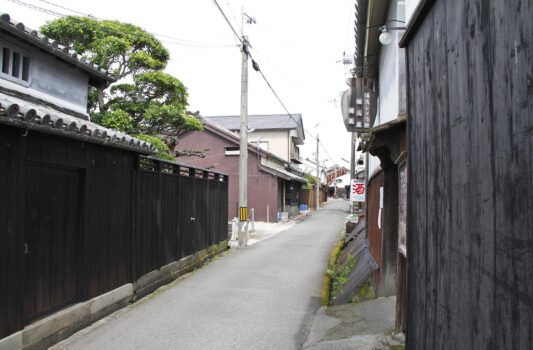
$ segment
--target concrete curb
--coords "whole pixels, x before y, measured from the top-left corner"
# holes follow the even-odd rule
[[[135,301],[151,293],[160,287],[167,284],[181,276],[199,267],[200,267],[215,256],[227,250],[228,244],[228,239],[218,244],[211,246],[196,253],[164,266],[159,269],[149,272],[133,282],[134,300]]]
[[[100,319],[151,293],[160,287],[171,282],[181,276],[203,265],[209,260],[227,250],[229,241],[225,240],[208,248],[164,266],[159,269],[147,273],[132,283],[129,283],[87,301],[73,305],[28,325],[22,330],[12,334],[0,340],[0,350],[39,349],[46,348],[67,338],[76,332],[90,325]]]

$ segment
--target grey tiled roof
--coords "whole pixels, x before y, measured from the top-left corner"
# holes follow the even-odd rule
[[[301,139],[305,139],[301,114],[273,114],[269,115],[248,115],[248,125],[249,129],[264,130],[285,130],[296,129],[298,135]],[[240,115],[231,115],[229,116],[209,116],[204,118],[211,122],[221,126],[229,130],[236,131],[240,130]]]
[[[259,167],[260,169],[279,177],[280,177],[286,180],[294,181],[306,184],[308,183],[307,179],[290,172],[291,171],[284,170],[266,165],[260,165]]]
[[[0,93],[0,124],[9,125],[29,130],[34,130],[42,132],[80,140],[133,151],[144,154],[154,154],[155,150],[151,144],[128,135],[119,131],[103,127],[87,120],[82,119],[54,109],[10,95]]]
[[[96,85],[103,84],[106,82],[113,82],[115,79],[111,77],[105,69],[91,62],[85,57],[80,55],[74,51],[60,44],[55,40],[47,37],[36,30],[27,27],[21,22],[14,22],[7,13],[0,13],[0,29],[5,30],[29,43],[42,49],[66,61],[87,72],[92,77],[91,82]]]

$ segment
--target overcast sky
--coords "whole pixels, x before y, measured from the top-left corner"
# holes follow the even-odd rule
[[[334,158],[326,164],[349,165],[340,158],[350,159],[350,135],[344,128],[339,105],[340,93],[346,89],[346,69],[340,61],[344,52],[353,52],[353,0],[217,0],[237,31],[241,33],[241,14],[242,10],[258,22],[252,25],[245,24],[244,33],[249,37],[252,55],[290,112],[302,114],[305,129],[314,134],[319,133],[321,141],[325,148],[320,150],[320,159]],[[36,29],[46,22],[58,18],[13,2],[22,2],[71,16],[76,14],[64,8],[106,19],[114,19],[135,24],[150,32],[155,33],[172,54],[166,71],[178,78],[187,86],[189,93],[189,109],[205,115],[227,115],[240,113],[241,54],[234,35],[212,0],[139,1],[83,0],[0,0],[0,12],[10,13],[12,19]],[[249,114],[286,113],[258,73],[252,70],[250,63],[249,80]],[[316,148],[315,140],[306,134],[306,143],[302,148],[302,156],[311,158]]]

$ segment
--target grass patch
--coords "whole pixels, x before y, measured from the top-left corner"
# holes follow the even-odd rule
[[[367,282],[363,283],[357,292],[352,298],[352,302],[357,303],[367,300],[374,299],[376,298],[374,291],[370,282],[371,281],[365,281]]]
[[[348,255],[345,263],[341,265],[337,264],[332,268],[327,270],[326,272],[330,277],[330,289],[329,302],[330,306],[337,296],[343,292],[344,287],[349,281],[348,277],[356,265],[358,259],[350,255]]]
[[[330,304],[332,281],[332,276],[327,272],[335,269],[336,263],[339,255],[343,248],[345,243],[344,239],[340,239],[335,245],[331,251],[329,257],[328,262],[328,266],[325,274],[324,274],[322,286],[320,296],[321,294],[321,302],[323,306],[327,306]]]

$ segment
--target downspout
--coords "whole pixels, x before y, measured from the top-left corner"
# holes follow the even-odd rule
[[[356,9],[355,10],[356,14],[355,23],[355,61],[354,74],[359,78],[363,78],[366,74],[364,67],[365,65],[365,53],[368,10],[368,0],[357,0],[355,4]],[[365,216],[366,220],[365,229],[365,236],[368,238],[368,196],[369,165],[369,156],[368,152],[365,152],[365,206]],[[355,148],[355,145],[351,146]]]

